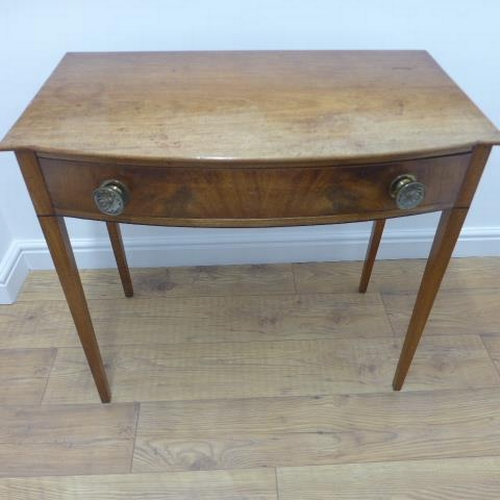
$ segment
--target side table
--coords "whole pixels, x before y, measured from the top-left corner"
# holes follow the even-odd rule
[[[66,55],[0,145],[0,150],[15,152],[49,248],[102,402],[110,402],[110,390],[64,220],[67,216],[106,222],[126,296],[134,294],[118,223],[200,227],[262,227],[375,221],[359,286],[360,292],[366,291],[386,219],[436,211],[442,213],[410,321],[392,386],[401,389],[492,146],[500,143],[500,133],[425,51],[273,51],[267,52],[76,53]]]

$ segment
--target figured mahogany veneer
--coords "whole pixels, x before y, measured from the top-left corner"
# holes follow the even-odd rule
[[[470,163],[470,154],[457,155],[377,164],[321,167],[307,166],[281,167],[275,165],[226,167],[197,165],[169,167],[141,165],[121,165],[39,158],[39,163],[52,201],[54,212],[61,215],[105,220],[110,217],[99,212],[92,198],[92,193],[105,179],[117,179],[129,188],[130,200],[123,213],[113,219],[120,222],[190,226],[238,227],[313,224],[368,220],[439,210],[452,206]],[[413,173],[426,187],[426,195],[423,203],[413,210],[399,210],[388,189],[395,178],[405,173]]]
[[[126,296],[133,293],[118,222],[183,226],[228,227],[281,226],[376,220],[358,289],[366,291],[386,219],[440,210],[442,215],[419,290],[392,386],[399,391],[405,378],[492,146],[500,143],[500,133],[425,51],[273,51],[263,52],[68,53],[0,145],[0,150],[15,150],[102,402],[110,401],[111,393],[63,218],[67,216],[106,221]],[[104,215],[93,202],[93,191],[109,180],[119,181],[131,197],[119,216]],[[424,200],[415,208],[399,209],[388,191],[395,178],[409,173],[426,188]]]

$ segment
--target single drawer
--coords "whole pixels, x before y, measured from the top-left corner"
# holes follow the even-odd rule
[[[452,206],[466,174],[471,154],[455,155],[404,161],[362,165],[306,166],[230,166],[200,165],[169,166],[132,165],[40,158],[42,172],[57,214],[80,217],[142,223],[196,226],[232,226],[293,225],[365,220],[438,210]],[[118,181],[128,193],[128,200],[122,212],[115,216],[101,213],[94,200],[93,191],[109,180]],[[410,174],[425,187],[425,196],[417,208],[399,209],[390,193],[394,180],[405,174]]]

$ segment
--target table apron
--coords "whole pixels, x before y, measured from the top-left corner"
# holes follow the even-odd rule
[[[280,166],[262,167],[169,167],[102,163],[39,158],[39,163],[52,204],[54,214],[89,219],[159,225],[217,227],[243,227],[321,224],[347,222],[397,217],[446,209],[452,207],[465,179],[470,160],[470,153],[449,156],[363,165],[307,167]],[[121,215],[113,216],[101,213],[94,203],[92,192],[107,180],[117,180],[127,187],[131,196]],[[425,185],[426,193],[423,201],[417,208],[406,210],[399,209],[389,192],[392,181],[402,174],[412,174]]]

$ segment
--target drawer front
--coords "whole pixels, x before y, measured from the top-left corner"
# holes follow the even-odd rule
[[[470,157],[469,153],[425,159],[355,166],[297,167],[226,167],[122,165],[40,158],[40,164],[56,213],[63,215],[110,220],[112,216],[102,214],[95,204],[92,193],[106,180],[117,180],[128,188],[129,200],[122,213],[114,219],[121,221],[183,225],[243,226],[254,225],[279,225],[359,220],[425,212],[452,206],[466,174]],[[400,210],[389,193],[392,182],[401,174],[412,174],[426,188],[424,201],[416,209]]]

